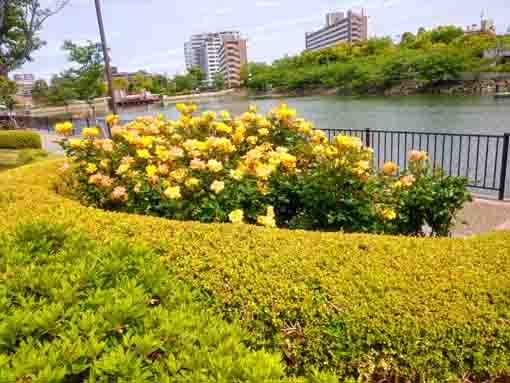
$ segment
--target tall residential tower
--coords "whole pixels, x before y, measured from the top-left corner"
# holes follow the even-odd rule
[[[224,75],[227,86],[237,86],[241,82],[235,80],[240,77],[240,66],[247,62],[246,53],[246,40],[242,39],[239,32],[235,31],[227,31],[223,32],[193,35],[189,41],[184,44],[184,48],[186,64],[188,70],[195,66],[201,67],[205,74],[204,85],[213,86],[216,74],[220,72]],[[237,48],[237,52],[234,52]]]

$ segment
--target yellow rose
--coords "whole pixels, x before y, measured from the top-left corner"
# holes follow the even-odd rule
[[[411,150],[409,153],[409,160],[412,161],[424,161],[428,159],[428,155],[426,151]]]
[[[156,175],[157,173],[158,168],[154,165],[148,165],[146,168],[146,173],[148,177],[152,177]]]
[[[400,180],[403,186],[408,187],[413,186],[411,185],[415,182],[415,178],[413,175],[409,175],[407,176],[401,177],[401,179]]]
[[[399,167],[396,163],[389,161],[390,162],[386,162],[383,166],[383,171],[384,173],[389,175],[390,174],[396,173],[399,169]]]
[[[262,129],[258,129],[258,131],[257,131],[259,135],[263,137],[268,135],[269,134],[269,130],[265,128],[260,128]]]
[[[223,168],[223,167],[222,163],[218,161],[213,159],[214,160],[209,160],[207,164],[207,169],[211,172],[216,173],[220,172]]]
[[[67,135],[66,136],[71,134],[73,129],[73,124],[70,122],[66,122],[62,123],[59,123],[55,125],[55,130],[58,134],[65,135]]]
[[[189,178],[185,181],[185,185],[187,189],[193,190],[198,188],[200,184],[200,180],[196,178]]]
[[[136,151],[138,157],[143,159],[147,159],[150,158],[150,154],[148,150],[145,149],[141,149]]]
[[[169,187],[165,190],[164,195],[168,198],[172,200],[176,200],[181,198],[182,196],[181,197],[180,187],[178,186],[172,186],[174,187]]]
[[[99,129],[94,127],[92,128],[84,128],[82,131],[82,135],[85,137],[89,137],[89,138],[98,136],[99,134]]]
[[[211,184],[210,189],[216,194],[217,194],[221,193],[224,189],[225,185],[224,186],[224,182],[216,180]]]
[[[78,149],[80,148],[82,144],[82,140],[77,138],[74,138],[69,140],[69,145],[74,149]]]
[[[248,137],[247,137],[246,141],[251,145],[255,145],[257,143],[258,139],[258,137],[254,136],[250,136]]]
[[[384,208],[381,213],[382,213],[383,218],[389,221],[395,220],[397,217],[397,216],[396,212],[392,209],[388,208]]]
[[[87,163],[86,169],[85,169],[87,173],[91,174],[96,172],[97,170],[97,166],[95,164],[91,163],[89,163],[88,165]]]
[[[228,216],[231,223],[238,224],[243,223],[244,218],[244,214],[243,210],[239,209],[231,212]]]
[[[244,175],[244,171],[241,169],[235,169],[237,170],[232,169],[231,171],[230,169],[230,174],[231,178],[232,178],[237,181],[241,181],[243,179]]]

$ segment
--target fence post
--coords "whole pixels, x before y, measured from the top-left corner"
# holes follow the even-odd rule
[[[370,147],[371,142],[370,137],[370,128],[366,128],[365,131],[365,145],[366,147]]]
[[[504,200],[505,196],[506,179],[508,166],[508,158],[510,142],[510,133],[505,133],[504,137],[502,157],[501,172],[500,179],[499,200]]]

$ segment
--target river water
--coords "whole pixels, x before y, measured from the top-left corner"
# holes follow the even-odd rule
[[[324,97],[253,99],[234,97],[215,98],[198,102],[200,110],[227,110],[234,114],[239,114],[247,110],[249,104],[256,104],[263,113],[282,103],[286,103],[298,111],[298,115],[312,121],[318,129],[366,129],[453,133],[490,134],[498,134],[510,133],[510,99],[495,99],[491,97],[441,96],[374,97],[353,98],[328,96]],[[173,119],[178,117],[174,104],[166,107],[154,106],[131,109],[122,111],[122,119],[130,119],[139,115],[155,115],[162,113]]]

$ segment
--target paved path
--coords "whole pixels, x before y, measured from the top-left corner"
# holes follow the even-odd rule
[[[462,210],[457,219],[457,223],[453,231],[453,236],[457,237],[474,235],[487,232],[494,231],[506,230],[510,231],[510,201],[503,202],[484,199],[476,199]]]
[[[47,133],[39,131],[38,133],[40,134],[42,142],[43,149],[50,153],[60,154],[64,154],[64,152],[62,148],[55,142],[60,140],[61,138],[62,137],[55,134]]]

